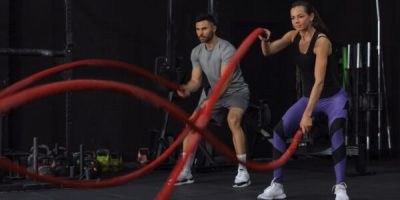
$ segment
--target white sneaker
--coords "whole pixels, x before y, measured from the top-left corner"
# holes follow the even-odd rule
[[[175,185],[176,186],[187,184],[191,184],[194,183],[194,179],[192,175],[190,170],[186,171],[188,170],[182,170],[178,177],[177,178]]]
[[[344,183],[339,183],[341,184],[334,185],[332,189],[334,192],[334,193],[336,196],[335,200],[349,200],[349,198],[346,191],[347,185]]]
[[[250,177],[248,171],[244,169],[238,169],[238,172],[235,178],[234,183],[232,187],[236,188],[240,188],[248,186],[251,184]]]
[[[284,199],[286,198],[286,194],[284,192],[283,185],[279,183],[274,182],[275,179],[271,181],[271,185],[264,190],[264,192],[258,195],[257,199],[271,200],[274,199]]]

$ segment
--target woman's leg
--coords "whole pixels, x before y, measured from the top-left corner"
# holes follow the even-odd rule
[[[334,164],[334,168],[336,177],[336,183],[338,184],[344,182],[345,177],[346,161],[346,152],[344,138],[344,127],[346,122],[347,116],[347,111],[345,107],[347,100],[347,95],[344,91],[340,91],[338,94],[325,100],[321,101],[321,106],[323,111],[328,117],[329,133],[331,141],[332,149],[332,155]]]
[[[302,97],[293,105],[288,109],[280,121],[275,127],[273,133],[273,159],[276,160],[281,157],[286,150],[287,146],[286,145],[286,138],[293,135],[294,132],[299,128],[299,124],[304,111],[307,105],[308,99],[304,97]],[[275,169],[273,173],[274,177],[274,182],[281,183],[282,175],[282,167]]]

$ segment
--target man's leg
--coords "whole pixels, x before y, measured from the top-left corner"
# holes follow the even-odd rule
[[[237,156],[238,160],[242,161],[246,161],[246,139],[243,130],[241,126],[242,116],[243,118],[244,110],[241,108],[237,107],[233,107],[229,109],[229,110],[227,118],[228,125],[232,134],[232,138],[234,146]],[[235,179],[233,187],[244,187],[250,185],[250,178],[247,170],[245,166],[241,164],[239,164],[238,169],[238,174],[235,178]]]
[[[188,147],[189,149],[190,139],[191,135],[192,137],[192,131],[189,131],[189,132],[186,137],[185,137],[183,141],[182,156],[186,156],[187,152],[186,154]],[[191,171],[191,167],[193,163],[194,159],[194,155],[196,151],[194,151],[192,155],[190,157],[188,161],[185,165],[183,169],[183,171]]]
[[[194,180],[191,172],[191,168],[193,164],[195,156],[196,150],[190,156],[188,160],[185,164],[180,174],[177,179],[177,181],[175,185],[180,185],[194,183]],[[182,157],[187,156],[187,151],[189,147],[190,143],[190,139],[193,133],[193,131],[189,131],[185,138],[184,139],[182,145]],[[192,117],[196,115],[196,113],[195,111],[192,115]]]
[[[228,125],[232,134],[232,137],[235,150],[238,155],[242,154],[246,154],[246,150],[245,137],[243,130],[241,126],[241,122],[244,112],[244,110],[240,108],[235,107],[231,108],[230,107],[227,118]]]

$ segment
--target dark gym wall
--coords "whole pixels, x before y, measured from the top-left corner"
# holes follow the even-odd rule
[[[9,46],[13,48],[32,48],[62,50],[65,44],[64,37],[64,30],[63,16],[64,14],[63,5],[54,1],[42,1],[37,2],[29,1],[10,1],[9,6]],[[64,127],[63,122],[64,110],[62,94],[54,97],[44,99],[22,107],[9,113],[9,139],[8,148],[15,150],[28,150],[32,144],[32,138],[35,136],[39,137],[40,144],[62,143]],[[10,60],[9,69],[9,75],[10,83],[16,82],[34,73],[41,71],[57,64],[57,60],[46,57],[24,56],[14,56],[9,56]],[[56,75],[39,82],[43,83],[61,80],[61,76]]]
[[[124,1],[112,2],[105,0],[77,0],[72,2],[73,10],[73,35],[74,45],[72,59],[100,58],[115,59],[140,66],[149,71],[153,71],[155,57],[165,55],[167,11],[167,1]],[[77,151],[81,142],[88,149],[107,148],[124,153],[126,160],[133,160],[139,147],[149,146],[150,140],[149,129],[161,127],[163,111],[150,105],[121,94],[98,91],[72,93],[71,151]],[[8,47],[63,49],[65,44],[63,1],[45,0],[1,1],[0,37],[0,47]],[[258,0],[245,2],[237,0],[216,0],[216,9],[219,22],[218,35],[238,46],[245,36],[256,27],[269,27],[273,32],[272,38],[277,38],[290,29],[289,7],[292,1],[269,0]],[[294,69],[286,58],[289,52],[284,52],[274,57],[262,58],[258,41],[241,63],[245,78],[250,83],[252,102],[263,98],[269,103],[273,113],[273,121],[277,121],[287,108],[296,99]],[[49,144],[64,143],[65,121],[64,94],[35,102],[13,111],[8,115],[10,119],[7,146],[13,149],[27,150],[31,145],[33,136],[39,136],[39,143]],[[355,42],[376,41],[376,22],[374,1],[356,0],[352,1],[338,0],[313,1],[332,33],[335,42],[338,46]],[[400,63],[398,57],[399,41],[395,36],[400,34],[394,27],[399,24],[399,3],[395,0],[381,2],[382,16],[382,42],[385,64],[393,138],[398,156],[400,139],[397,133],[399,129],[399,94],[397,89],[400,85],[398,77],[400,73],[396,66]],[[174,7],[176,55],[183,58],[182,63],[187,80],[190,69],[190,51],[198,42],[194,34],[193,19],[198,13],[207,11],[207,1],[197,1],[176,0]],[[56,59],[40,57],[0,56],[1,66],[1,82],[8,80],[15,82],[31,74],[61,63],[63,59]],[[72,78],[87,78],[110,79],[136,84],[166,96],[166,91],[152,83],[139,77],[117,70],[99,68],[74,70]],[[185,100],[174,98],[174,102],[189,112],[193,110],[196,98]],[[56,75],[40,83],[62,80],[62,75]],[[176,134],[180,126],[169,129],[169,134]]]
[[[10,1],[6,0],[0,2],[0,47],[8,47],[9,45],[9,2]],[[9,72],[9,59],[8,57],[0,56],[0,88],[4,88],[7,85]],[[4,124],[4,126],[0,127],[0,132],[3,133],[0,142],[0,146],[9,144],[8,143],[4,141],[9,139],[5,138],[7,137],[8,126],[7,117],[0,116],[0,123]]]
[[[155,58],[159,56],[165,56],[167,2],[151,1],[141,2],[123,1],[111,4],[107,1],[96,1],[96,5],[91,1],[72,1],[73,11],[73,36],[74,44],[72,56],[73,60],[92,58],[102,58],[119,60],[140,66],[151,72],[153,71]],[[72,93],[71,98],[72,105],[70,133],[72,151],[78,151],[78,144],[84,144],[86,149],[93,150],[100,148],[108,148],[114,151],[123,152],[127,160],[134,160],[138,147],[148,147],[150,142],[150,129],[161,127],[163,111],[148,104],[121,94],[98,91]],[[5,29],[10,23],[11,29],[3,33],[11,35],[9,42],[11,47],[18,48],[36,48],[63,49],[65,44],[64,14],[63,1],[42,0],[38,1],[21,1],[17,0],[2,8],[10,11],[10,21],[6,20]],[[31,103],[13,111],[7,115],[11,118],[10,127],[10,138],[7,145],[10,149],[27,150],[32,144],[32,137],[37,136],[40,144],[54,145],[56,143],[63,145],[65,141],[65,98],[63,94]],[[192,21],[197,9],[201,8],[206,12],[207,4],[203,2],[195,3],[184,1],[176,1],[174,8],[175,22],[180,24],[175,34],[180,36],[176,40],[178,48],[177,55],[187,58],[191,47],[195,44]],[[132,83],[157,92],[162,96],[166,96],[166,90],[140,77],[122,71],[100,68],[74,70],[73,79],[85,78],[108,79]],[[32,57],[10,56],[12,61],[9,66],[11,82],[15,82],[32,74],[61,63],[63,59],[55,59],[44,57]],[[58,74],[46,79],[40,83],[62,80],[62,75]],[[189,112],[193,109],[189,106]]]

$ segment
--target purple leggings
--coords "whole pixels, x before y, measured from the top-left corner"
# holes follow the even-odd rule
[[[336,184],[344,182],[346,163],[346,156],[344,140],[344,134],[343,130],[347,116],[347,112],[345,108],[347,100],[347,94],[342,88],[339,92],[332,96],[327,98],[323,98],[318,101],[314,109],[313,114],[321,112],[325,113],[328,117],[329,133],[331,141],[332,153],[336,178]],[[285,152],[287,147],[285,138],[292,136],[298,128],[304,111],[307,105],[309,98],[305,97],[302,97],[293,105],[286,112],[279,123],[275,126],[273,136],[273,158],[277,159]],[[282,168],[278,168],[274,170],[275,182],[281,183],[282,179]]]

